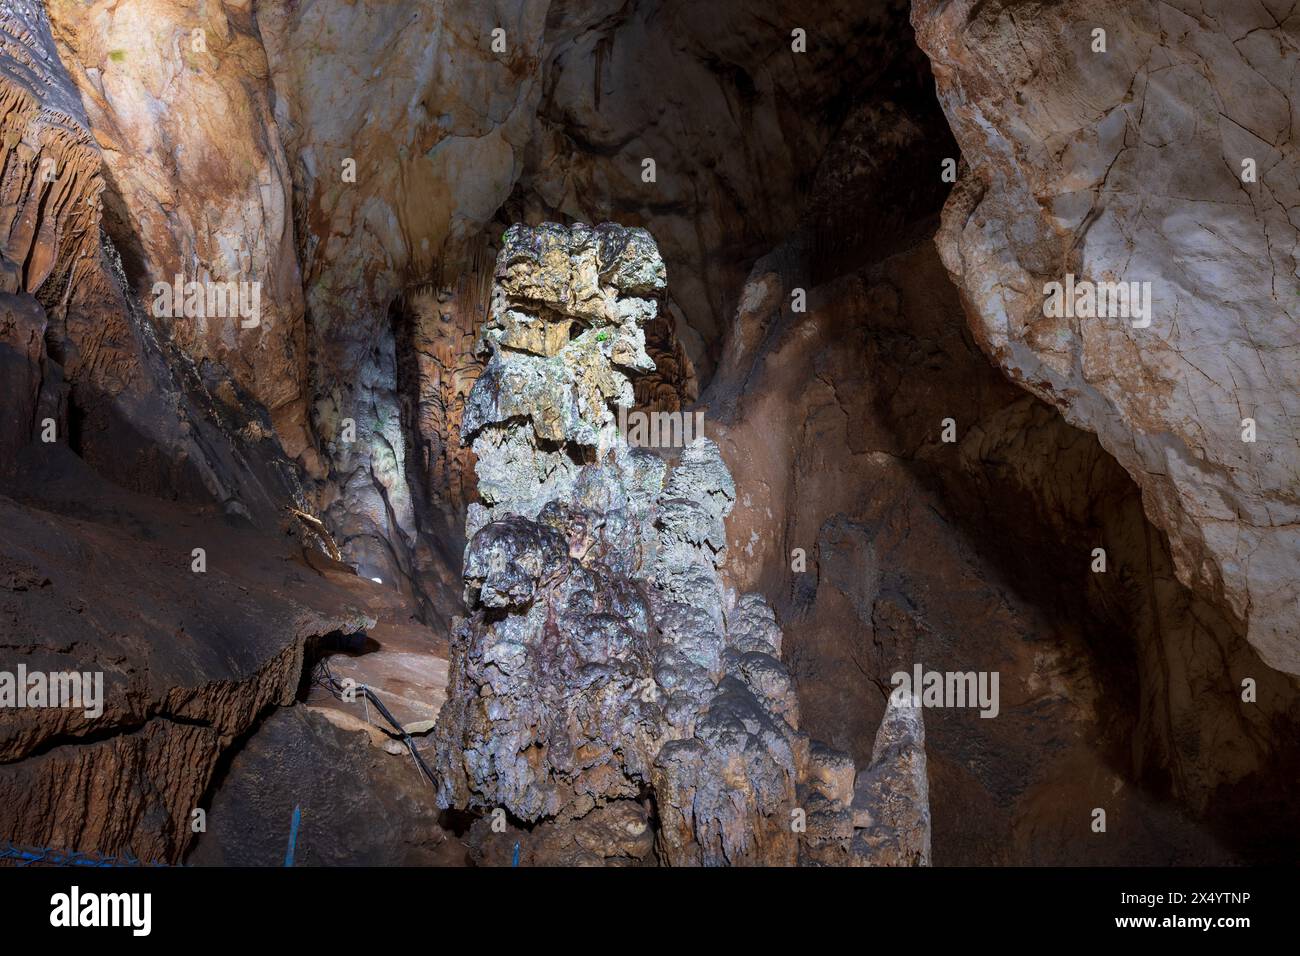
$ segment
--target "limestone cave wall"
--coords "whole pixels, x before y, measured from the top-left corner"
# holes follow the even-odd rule
[[[431,4],[399,0],[6,0],[0,8],[0,505],[0,665],[103,671],[104,715],[24,712],[0,733],[0,838],[176,861],[266,863],[276,841],[246,821],[287,807],[291,775],[341,789],[328,832],[374,826],[374,862],[539,863],[1294,863],[1300,822],[1300,514],[1296,116],[1300,12],[1285,0],[1043,3],[1038,0],[496,0]],[[999,712],[898,706],[891,680],[914,666],[1000,676]],[[1150,310],[1135,320],[1045,309],[1048,285],[1147,282]],[[702,415],[704,440],[646,455],[615,430],[615,407]],[[401,727],[387,730],[334,696],[333,673],[389,690]],[[173,287],[257,289],[252,312],[193,315]],[[385,825],[365,824],[363,769],[387,787]],[[328,755],[351,775],[276,764],[282,750]],[[383,762],[421,755],[433,765],[438,786]],[[341,837],[315,859],[342,863]]]

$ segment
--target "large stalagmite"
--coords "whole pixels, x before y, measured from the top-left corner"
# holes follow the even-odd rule
[[[481,333],[487,368],[474,387],[461,429],[475,450],[482,503],[470,505],[465,566],[466,602],[473,612],[453,637],[449,699],[439,720],[437,761],[442,805],[504,812],[536,827],[527,839],[531,862],[661,861],[672,864],[928,863],[928,805],[906,818],[915,831],[906,839],[882,835],[902,819],[865,785],[855,794],[852,760],[811,742],[799,729],[799,706],[790,675],[780,660],[781,632],[761,595],[729,593],[718,574],[726,554],[725,520],[737,491],[715,443],[704,437],[691,442],[674,462],[627,444],[610,405],[630,406],[633,387],[624,372],[650,370],[642,326],[654,317],[667,277],[654,242],[643,229],[548,225],[509,229],[497,265],[491,314]],[[911,729],[915,744],[882,751],[888,760],[906,751],[902,777],[919,769],[922,785],[906,792],[924,804],[924,760],[918,711],[910,719],[886,718],[892,728]],[[555,837],[567,827],[585,835],[576,842]]]

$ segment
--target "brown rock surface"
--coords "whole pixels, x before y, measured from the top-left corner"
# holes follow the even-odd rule
[[[432,860],[541,863],[753,862],[1136,863],[1294,861],[1299,813],[1295,330],[1295,14],[1286,3],[915,0],[913,44],[904,0],[721,3],[645,0],[467,3],[112,0],[49,4],[11,0],[0,14],[0,526],[0,648],[44,667],[87,661],[107,674],[112,707],[95,725],[67,711],[19,714],[0,743],[0,837],[178,859],[189,807],[217,796],[224,830],[203,844],[204,860],[276,862],[296,778],[339,793],[335,813],[313,793],[320,862],[341,862],[369,798],[361,772],[385,790],[368,862]],[[507,224],[612,220],[648,228],[670,277],[656,318],[611,344],[597,281],[515,288],[526,307],[494,317],[501,347],[527,357],[524,394],[474,351]],[[404,725],[456,720],[445,790],[459,807],[511,810],[504,833],[481,817],[459,842],[439,840],[407,754],[357,709],[299,683],[324,634],[369,628],[369,637],[330,662],[339,674],[387,691]],[[589,458],[611,397],[641,408],[703,410],[709,439],[691,457],[626,455],[602,472]],[[999,716],[935,707],[915,727],[885,708],[891,674],[914,664],[1001,674]],[[151,315],[152,283],[175,274],[262,283],[260,325]],[[1042,287],[1065,276],[1152,281],[1153,323],[1044,318]],[[940,225],[940,158],[965,160]],[[629,704],[629,681],[652,677],[667,689],[657,705]],[[445,659],[463,587],[476,619],[455,632],[460,672]],[[633,385],[584,361],[598,350],[640,374]],[[506,262],[502,283],[544,281],[524,255]],[[190,535],[210,540],[207,576],[187,571]],[[266,814],[277,822],[241,840],[231,822]],[[360,578],[319,554],[327,535]],[[576,458],[534,440],[583,438]],[[1096,806],[1110,813],[1105,839],[1086,828]],[[1090,52],[1092,28],[1107,30],[1107,53]],[[792,28],[807,28],[807,53],[791,50]]]
[[[289,166],[272,113],[269,69],[249,3],[195,5],[167,0],[106,0],[92,4],[56,3],[48,7],[62,58],[70,67],[104,161],[106,230],[117,241],[134,292],[156,322],[193,361],[212,359],[228,369],[236,383],[270,411],[281,441],[292,458],[305,448],[306,365],[302,286],[294,240]],[[254,327],[242,315],[160,316],[154,312],[153,283],[171,284],[178,274],[186,281],[258,283],[260,311]]]
[[[218,515],[198,513],[99,484],[65,452],[56,461],[20,477],[0,503],[6,533],[0,555],[0,670],[102,672],[103,715],[87,716],[84,709],[21,709],[6,713],[0,745],[0,834],[20,844],[135,855],[139,858],[176,861],[187,845],[191,810],[200,806],[219,757],[269,706],[293,702],[302,676],[306,645],[315,636],[361,630],[373,622],[350,595],[347,576],[333,583],[303,561],[296,537],[230,527]],[[205,549],[206,572],[192,571],[195,547]]]
[[[1300,278],[1296,266],[1299,160],[1292,131],[1296,99],[1298,13],[1287,3],[1204,2],[1039,4],[917,1],[912,10],[918,41],[932,60],[940,98],[970,170],[949,201],[937,241],[945,263],[961,289],[977,342],[1010,377],[1096,436],[1138,482],[1147,515],[1169,536],[1178,578],[1244,623],[1248,639],[1270,666],[1300,675],[1300,501],[1300,367],[1296,359]],[[1044,285],[1070,274],[1084,281],[1151,282],[1149,327],[1117,318],[1045,318]],[[1257,440],[1243,441],[1244,419],[1256,422]],[[1094,52],[1097,29],[1105,31],[1105,52]],[[1258,171],[1248,182],[1243,165],[1249,159]]]
[[[0,293],[0,392],[6,397],[0,408],[0,473],[12,469],[16,454],[40,433],[42,416],[38,414],[44,398],[51,398],[45,386],[45,378],[52,370],[48,360],[45,343],[46,319],[44,311],[31,296]],[[64,417],[55,410],[55,422]]]
[[[94,253],[97,248],[98,202],[103,183],[99,175],[99,153],[90,134],[90,126],[70,79],[58,57],[43,6],[35,0],[15,0],[0,11],[0,129],[3,135],[4,163],[0,173],[0,293],[39,292],[61,259],[67,264]]]
[[[1004,380],[962,329],[960,300],[929,242],[879,264],[810,290],[807,315],[791,314],[779,275],[760,262],[737,314],[736,350],[702,399],[709,435],[718,442],[741,490],[728,526],[728,579],[735,588],[771,594],[785,637],[783,655],[797,680],[805,729],[867,766],[892,674],[921,662],[927,669],[1000,672],[1001,707],[996,719],[981,719],[975,710],[933,709],[924,713],[936,862],[1194,862],[1287,857],[1297,807],[1284,782],[1297,764],[1292,730],[1300,716],[1300,697],[1289,679],[1264,665],[1228,615],[1175,581],[1165,540],[1143,518],[1138,490],[1095,440]],[[1090,842],[1086,815],[1096,806],[1111,807],[1111,837]],[[1241,681],[1248,676],[1259,683],[1258,703],[1243,703]],[[1108,572],[1091,572],[1092,548],[1107,549]],[[940,441],[944,420],[956,423],[954,443]],[[792,570],[796,547],[804,550],[806,571]]]
[[[294,706],[274,710],[247,741],[220,769],[221,776],[208,813],[206,833],[198,836],[185,864],[203,866],[283,866],[295,807],[300,815],[294,858],[294,866],[418,866],[459,865],[465,861],[465,847],[438,825],[438,812],[429,798],[430,786],[409,757],[399,761],[369,746],[365,734],[336,727],[311,707]]]

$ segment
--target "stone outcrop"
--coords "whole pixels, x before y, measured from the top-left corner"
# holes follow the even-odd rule
[[[876,736],[869,768],[856,779],[852,801],[854,841],[864,845],[853,847],[854,856],[883,859],[900,866],[928,865],[931,861],[931,820],[923,719],[920,703],[901,697],[891,701]]]
[[[195,4],[168,0],[131,0],[125,3],[48,4],[53,30],[103,157],[105,228],[118,244],[132,288],[155,322],[196,364],[210,359],[228,370],[235,384],[269,411],[278,437],[292,459],[306,450],[306,337],[302,285],[294,241],[291,174],[272,110],[268,64],[249,4]],[[224,304],[204,297],[203,312],[216,305],[219,314],[190,315],[169,299],[156,311],[155,282],[170,286],[179,275],[183,282],[245,284],[244,304],[258,306],[251,318],[238,310],[238,296]]]
[[[490,314],[482,329],[485,369],[474,386],[461,426],[476,455],[481,502],[469,505],[464,578],[470,615],[452,638],[450,689],[437,728],[441,805],[503,813],[537,827],[525,838],[530,863],[569,859],[565,834],[626,817],[632,842],[608,843],[610,860],[691,864],[793,864],[800,861],[802,836],[817,840],[823,816],[805,813],[800,799],[828,789],[842,817],[854,802],[852,761],[823,753],[800,730],[799,702],[781,656],[781,632],[761,595],[728,592],[719,573],[727,552],[725,521],[738,492],[714,442],[702,437],[682,449],[676,463],[628,444],[610,406],[630,406],[634,393],[627,374],[651,368],[643,330],[666,286],[665,269],[649,233],[620,226],[511,227],[498,260]],[[927,862],[855,843],[851,817],[844,852],[862,862]],[[645,800],[654,808],[654,842],[638,838],[647,821]],[[928,810],[919,810],[913,823],[928,827]],[[841,773],[820,773],[839,759]]]
[[[424,866],[462,864],[465,849],[440,829],[428,782],[406,753],[398,760],[369,745],[364,734],[337,727],[312,707],[294,706],[274,710],[232,759],[211,801],[205,833],[196,837],[194,849],[184,858],[187,866],[283,866],[289,830],[296,808],[300,822],[295,848],[295,866]]]
[[[1096,436],[1138,482],[1149,518],[1169,535],[1177,576],[1245,624],[1249,641],[1270,666],[1299,675],[1300,523],[1300,370],[1294,350],[1300,328],[1296,209],[1300,162],[1294,139],[1296,24],[1286,5],[1236,2],[1124,4],[1110,0],[1060,5],[916,1],[912,15],[918,41],[932,60],[940,98],[969,169],[947,204],[937,244],[963,296],[975,338],[1007,375]],[[1068,276],[1084,283],[1149,282],[1151,314],[1144,318],[1046,316],[1045,287]]]
[[[869,768],[892,674],[914,667],[1000,674],[1000,708],[996,719],[983,719],[972,709],[925,709],[925,739],[935,864],[1223,863],[1287,859],[1294,814],[1274,801],[1296,760],[1295,735],[1300,699],[1289,676],[1266,667],[1225,612],[1177,582],[1165,538],[1143,518],[1140,490],[1092,435],[1074,428],[990,364],[963,324],[961,300],[930,238],[920,233],[913,248],[809,289],[806,313],[792,312],[785,290],[804,281],[787,248],[760,261],[740,297],[730,346],[700,403],[739,489],[727,526],[728,559],[723,571],[730,587],[768,594],[785,631],[782,656],[797,682],[803,729]],[[1097,841],[1077,822],[1096,806],[1107,808],[1112,839]],[[1107,556],[1106,573],[1094,571],[1094,548]],[[957,423],[951,444],[941,440],[947,417]],[[1241,699],[1246,678],[1259,690],[1255,700]]]
[[[297,478],[287,467],[269,415],[224,365],[196,361],[171,338],[185,339],[186,331],[153,320],[132,291],[116,247],[105,237],[102,201],[106,194],[103,155],[74,83],[63,64],[43,5],[25,0],[0,10],[0,103],[6,104],[0,156],[0,272],[5,276],[0,324],[0,382],[17,401],[5,409],[0,436],[0,472],[14,469],[19,449],[49,433],[109,479],[136,490],[218,505],[230,513],[275,522],[287,502],[305,505]],[[71,13],[76,5],[58,5],[59,13]]]
[[[890,700],[879,727],[867,766],[855,778],[852,758],[820,744],[814,744],[803,802],[808,809],[808,833],[800,858],[808,865],[837,866],[870,864],[880,866],[928,866],[931,862],[931,814],[923,716],[920,705],[905,697]]]
[[[293,537],[232,527],[223,520],[101,485],[65,451],[55,466],[20,475],[0,498],[0,520],[7,531],[0,543],[0,672],[101,674],[100,713],[86,707],[6,707],[0,726],[0,838],[19,843],[177,863],[192,838],[193,810],[210,808],[208,791],[219,761],[268,709],[295,700],[310,642],[326,634],[360,632],[375,623],[349,589],[368,586],[338,567],[325,574],[309,564]],[[193,548],[204,549],[204,571],[194,571]]]
[[[0,9],[0,424],[0,649],[0,670],[103,674],[103,713],[60,707],[5,708],[0,731],[0,838],[24,844],[177,862],[192,837],[191,813],[205,804],[218,763],[269,708],[294,701],[309,645],[327,633],[363,631],[375,622],[350,595],[355,587],[378,590],[333,562],[311,563],[319,547],[288,512],[309,507],[267,407],[268,368],[243,379],[238,356],[197,347],[190,328],[155,319],[126,274],[140,267],[139,250],[125,242],[126,267],[106,232],[103,200],[115,168],[173,171],[157,148],[147,159],[134,140],[106,165],[99,140],[109,115],[154,134],[150,112],[127,105],[157,74],[126,71],[115,51],[89,48],[98,17],[75,36],[120,75],[103,81],[116,103],[96,100],[70,78],[54,41],[86,7],[54,4],[55,32],[42,4],[18,0]],[[237,160],[203,137],[207,127],[191,121],[188,96],[179,96],[168,115],[193,139],[169,198],[131,193],[137,211],[164,218],[139,227],[147,244],[211,237],[198,222],[204,157]],[[111,31],[116,37],[150,17],[129,5]],[[164,72],[176,64],[160,54],[148,61]],[[274,238],[273,227],[249,222],[260,238]],[[179,36],[162,18],[154,26],[174,40]],[[194,570],[195,548],[203,549],[205,569]],[[77,77],[94,81],[98,66]],[[81,103],[92,101],[93,124]]]
[[[98,204],[103,184],[99,174],[100,158],[85,111],[57,53],[43,5],[35,0],[15,0],[0,11],[0,129],[4,142],[4,163],[0,175],[0,293],[39,293],[62,258],[65,265],[94,254],[98,247]]]
[[[55,368],[49,361],[45,341],[47,323],[44,311],[32,297],[0,293],[0,390],[6,397],[0,412],[0,473],[11,471],[17,453],[41,432],[41,422],[48,418],[56,422],[67,417],[60,412],[61,395],[56,378],[47,383],[46,378]]]
[[[54,42],[41,6],[33,0],[20,0],[0,10],[0,171],[0,392],[4,397],[0,418],[0,473],[11,471],[17,452],[39,434],[43,420],[66,421],[65,394],[58,365],[50,361],[46,341],[47,315],[35,297],[70,281],[77,263],[98,257],[98,244],[99,154],[73,86],[54,51]]]

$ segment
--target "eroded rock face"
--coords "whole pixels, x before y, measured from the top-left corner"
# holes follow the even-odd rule
[[[254,14],[274,93],[275,124],[291,162],[298,245],[313,356],[310,419],[314,442],[304,457],[319,510],[334,529],[347,561],[420,599],[428,619],[442,619],[454,600],[439,584],[455,577],[454,556],[442,552],[444,542],[458,539],[468,461],[454,438],[463,400],[479,371],[466,358],[479,322],[474,270],[485,245],[484,227],[510,193],[531,130],[541,86],[538,68],[547,4],[529,1],[505,11],[477,4],[338,3],[259,3]],[[500,15],[507,29],[509,52],[500,56],[490,45]]]
[[[47,324],[44,310],[31,297],[0,294],[0,390],[6,397],[0,419],[0,472],[9,472],[19,450],[26,446],[41,429],[39,423],[50,415],[38,414],[44,402],[56,422],[63,417],[58,410],[58,392],[45,386],[45,375],[52,367],[48,360],[44,335]]]
[[[374,623],[347,589],[362,582],[336,570],[327,576],[307,564],[294,538],[232,527],[221,519],[105,486],[65,451],[57,467],[40,469],[7,485],[0,499],[0,520],[7,529],[0,546],[0,671],[98,674],[102,690],[98,707],[6,707],[0,726],[0,837],[22,845],[135,856],[147,860],[177,863],[191,840],[192,810],[210,807],[208,790],[220,758],[266,709],[294,701],[309,641],[330,632],[359,632]],[[193,572],[191,548],[204,548],[206,571]]]
[[[1295,776],[1300,698],[1289,676],[1265,666],[1228,613],[1176,581],[1165,537],[1144,518],[1140,490],[1096,441],[991,366],[964,326],[961,300],[928,236],[909,250],[808,289],[808,312],[792,313],[776,266],[789,262],[789,249],[760,261],[740,298],[731,347],[703,399],[710,429],[735,477],[738,498],[727,521],[727,585],[769,595],[784,632],[783,656],[799,688],[802,728],[869,768],[892,674],[914,667],[1000,674],[1000,711],[990,720],[971,709],[927,709],[923,716],[936,865],[1240,863],[1290,859],[1298,810],[1284,782]],[[1111,838],[1097,842],[1077,821],[1098,806],[1107,807]],[[1260,689],[1253,702],[1241,699],[1246,677]],[[1108,557],[1105,574],[1092,567],[1099,546]],[[948,417],[955,420],[954,443],[941,440]]]
[[[265,522],[278,520],[285,502],[301,501],[301,488],[283,458],[268,414],[225,366],[194,359],[171,338],[171,327],[147,315],[129,286],[118,252],[102,231],[103,155],[72,79],[62,64],[43,5],[27,2],[7,5],[0,17],[0,102],[5,103],[0,212],[6,233],[0,250],[0,273],[6,276],[0,333],[4,386],[17,402],[6,412],[0,472],[13,470],[20,447],[50,434],[111,480],[133,489],[191,501],[214,502],[230,513]]]
[[[65,261],[93,252],[98,246],[98,196],[104,185],[99,176],[99,153],[90,134],[90,124],[69,77],[57,55],[43,5],[33,0],[15,0],[0,11],[0,127],[4,133],[4,164],[0,186],[0,293],[39,292],[62,255]]]
[[[279,437],[291,459],[306,448],[306,344],[301,277],[294,242],[291,175],[272,112],[268,66],[249,3],[214,4],[198,9],[184,2],[133,0],[127,3],[49,4],[54,32],[77,87],[102,154],[109,187],[105,194],[108,231],[117,238],[136,295],[183,352],[197,362],[210,358],[228,369],[236,384],[269,410]],[[243,304],[204,299],[203,310],[216,306],[218,314],[188,315],[169,296],[164,309],[154,291],[155,283],[171,286],[179,274],[184,282],[244,285]]]
[[[318,568],[306,561],[290,507],[307,507],[297,475],[282,452],[257,374],[240,385],[238,357],[194,348],[186,329],[155,321],[132,290],[116,250],[103,231],[104,156],[58,52],[43,4],[22,1],[0,8],[0,393],[0,525],[0,669],[102,674],[102,713],[58,707],[6,709],[0,733],[0,837],[22,844],[177,862],[191,839],[191,811],[202,806],[219,760],[267,708],[294,700],[308,643],[325,634],[363,630],[374,621],[348,595],[360,582],[340,566]],[[183,165],[186,186],[203,181],[202,157],[219,150],[195,123]],[[144,71],[104,81],[120,108],[156,76]],[[198,206],[186,205],[165,227],[200,231]],[[139,6],[128,6],[113,35],[142,20]],[[59,15],[75,17],[86,8],[54,4]],[[95,101],[97,124],[115,105]],[[165,245],[169,237],[143,228],[149,242]],[[86,40],[105,20],[97,19],[77,36]],[[168,116],[186,128],[183,106]],[[160,19],[158,29],[175,39],[176,32]],[[195,569],[196,549],[202,549],[204,569]],[[100,49],[110,67],[121,60]]]
[[[1300,371],[1293,348],[1300,330],[1296,208],[1300,164],[1291,132],[1296,100],[1296,18],[1286,3],[1036,4],[916,1],[912,10],[918,41],[932,59],[939,95],[970,170],[949,201],[937,241],[945,263],[961,289],[976,339],[1009,376],[1097,437],[1142,487],[1145,511],[1169,535],[1178,577],[1245,623],[1249,641],[1271,666],[1300,675],[1300,640],[1295,611],[1300,595],[1300,541],[1296,489],[1300,484]],[[1150,319],[1044,317],[1044,285],[1067,277],[1088,282],[1150,282]],[[1247,418],[1255,424],[1256,441],[1242,440]],[[1094,52],[1096,28],[1104,30],[1105,52]]]
[[[48,317],[35,295],[49,289],[51,276],[63,261],[54,283],[68,280],[70,262],[98,256],[98,232],[99,156],[71,81],[54,53],[54,43],[41,5],[23,0],[0,9],[0,129],[3,133],[0,172],[0,391],[5,398],[0,416],[0,473],[11,472],[17,452],[38,435],[42,420],[66,421],[64,389],[59,366],[50,360],[46,343]]]
[[[828,817],[804,812],[799,802],[837,774],[820,772],[838,759],[847,784],[829,788],[842,816],[852,803],[852,760],[821,754],[802,732],[794,684],[780,660],[781,632],[761,595],[729,593],[718,574],[726,555],[725,519],[738,493],[715,443],[703,437],[684,448],[675,464],[627,444],[609,404],[631,405],[633,389],[626,373],[650,367],[641,327],[652,318],[667,279],[654,242],[642,229],[550,225],[510,228],[498,262],[491,314],[482,331],[488,362],[470,397],[462,427],[477,456],[482,502],[470,506],[465,566],[466,602],[473,612],[453,637],[450,693],[437,727],[441,805],[508,813],[538,827],[521,839],[534,863],[572,860],[573,833],[608,831],[606,816],[621,822],[623,838],[582,840],[589,862],[662,861],[673,864],[799,863],[805,817],[811,840]],[[886,862],[854,837],[850,818],[844,848],[862,862]],[[653,806],[658,822],[653,842],[640,838],[649,818],[637,805]]]
[[[295,846],[295,866],[455,865],[463,860],[463,849],[437,826],[437,808],[429,800],[429,784],[407,754],[397,760],[369,744],[364,733],[338,728],[310,707],[296,706],[274,710],[233,759],[211,801],[207,830],[184,860],[188,866],[283,866],[289,829],[295,807],[300,811],[300,826]]]

